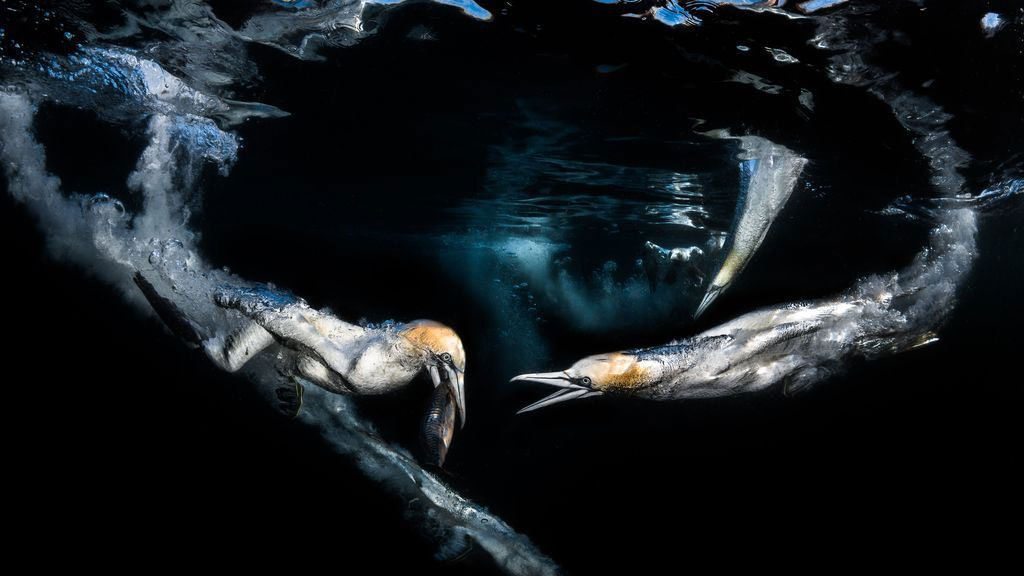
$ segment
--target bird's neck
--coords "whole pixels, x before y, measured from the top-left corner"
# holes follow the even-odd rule
[[[427,352],[415,343],[400,333],[392,333],[388,335],[390,339],[390,343],[396,362],[411,369],[419,370],[426,366]]]
[[[399,334],[389,330],[370,330],[358,345],[351,347],[354,351],[351,360],[340,373],[351,388],[358,394],[375,394],[388,392],[406,385],[425,367],[425,353]]]
[[[648,388],[650,395],[658,396],[677,395],[687,388],[703,386],[719,372],[718,360],[722,356],[717,352],[728,343],[726,338],[715,338],[696,337],[665,346],[643,350],[639,355],[640,362],[653,366],[648,371],[653,381],[652,385]]]

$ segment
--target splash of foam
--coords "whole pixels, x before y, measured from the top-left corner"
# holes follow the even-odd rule
[[[45,151],[31,133],[36,106],[21,93],[0,92],[0,160],[6,169],[10,194],[40,220],[53,255],[77,264],[120,290],[142,310],[150,311],[130,280],[136,271],[144,271],[188,318],[204,333],[222,335],[234,332],[247,321],[214,305],[212,295],[221,284],[253,285],[225,271],[210,268],[197,253],[181,188],[191,181],[183,172],[194,171],[191,160],[212,157],[204,137],[188,139],[196,133],[179,129],[189,119],[157,114],[149,122],[150,139],[127,185],[143,196],[143,211],[133,219],[116,199],[103,195],[88,197],[63,194],[59,179],[45,171]],[[422,468],[408,454],[380,439],[371,425],[359,416],[350,400],[310,385],[299,420],[318,430],[339,453],[352,457],[366,474],[382,482],[403,499],[422,503],[408,513],[443,549],[463,549],[471,540],[491,554],[498,567],[511,574],[557,574],[557,566],[521,535],[480,506],[464,498]],[[263,390],[272,390],[289,383],[283,381],[281,366],[289,361],[290,351],[277,345],[244,366],[243,373]]]
[[[902,199],[888,208],[886,212],[927,217],[935,223],[928,244],[904,270],[865,278],[837,297],[806,303],[794,303],[752,312],[691,338],[637,353],[660,357],[673,375],[644,394],[665,399],[720,395],[757,390],[785,381],[790,387],[799,388],[820,382],[855,358],[872,358],[913,348],[937,340],[937,333],[955,307],[957,294],[969,273],[977,253],[978,213],[998,210],[1019,197],[1024,185],[1020,179],[1011,177],[977,195],[965,194],[966,180],[959,172],[969,161],[971,156],[957,145],[946,125],[952,117],[930,99],[902,88],[895,76],[865,64],[867,56],[862,34],[883,35],[872,24],[840,15],[818,20],[819,30],[811,44],[832,51],[828,72],[832,81],[865,89],[887,104],[931,169],[929,178],[938,197],[926,200]]]
[[[143,28],[158,29],[174,40],[155,46],[166,60],[178,60],[183,53],[188,60],[177,62],[208,86],[220,84],[248,65],[243,48],[246,43],[266,45],[301,60],[321,60],[324,48],[352,46],[376,31],[374,22],[395,5],[404,3],[408,0],[334,0],[294,3],[286,8],[270,2],[255,3],[248,18],[236,29],[217,17],[210,5],[192,0],[159,0],[147,3],[146,9],[137,12],[125,7],[125,24],[113,32],[89,35],[91,40],[108,40],[135,36]],[[430,0],[437,4],[456,7],[466,16],[479,20],[491,20],[491,13],[472,0]],[[222,61],[225,55],[229,56],[228,62]],[[174,45],[187,49],[175,50]]]

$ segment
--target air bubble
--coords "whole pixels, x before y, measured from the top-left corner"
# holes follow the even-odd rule
[[[123,217],[127,212],[122,202],[106,194],[101,193],[90,197],[87,201],[87,207],[90,212],[99,215]]]

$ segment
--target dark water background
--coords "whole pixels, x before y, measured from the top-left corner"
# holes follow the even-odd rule
[[[593,352],[663,343],[763,305],[834,294],[865,274],[898,269],[923,245],[928,225],[876,214],[895,197],[929,194],[927,166],[891,113],[876,98],[808,71],[737,51],[737,43],[782,48],[805,63],[824,58],[806,46],[810,24],[763,15],[730,13],[689,30],[624,19],[591,2],[516,3],[491,23],[455,18],[442,6],[412,5],[393,10],[378,33],[319,62],[298,62],[270,49],[252,48],[264,79],[250,96],[292,112],[291,118],[246,123],[239,161],[226,179],[210,173],[195,221],[207,259],[254,280],[271,280],[348,319],[435,318],[457,328],[467,347],[469,420],[449,455],[446,480],[500,516],[570,572],[683,571],[701,564],[802,563],[826,552],[825,569],[892,552],[909,553],[911,564],[958,555],[981,539],[996,553],[1011,534],[995,526],[1018,521],[1022,427],[1020,369],[1024,237],[1020,212],[983,218],[976,267],[938,344],[852,369],[805,394],[787,398],[776,392],[674,405],[599,399],[522,416],[513,413],[542,391],[505,384],[518,372],[559,368]],[[168,336],[155,320],[131,313],[117,294],[75,269],[49,260],[34,222],[3,193],[4,297],[8,310],[7,447],[12,500],[27,499],[34,513],[17,517],[20,531],[100,560],[126,550],[171,559],[201,548],[290,564],[314,558],[343,573],[355,562],[375,561],[377,569],[456,573],[488,570],[483,553],[443,563],[402,518],[403,505],[327,450],[317,438],[263,406],[240,379],[224,374]],[[735,199],[735,148],[693,135],[697,117],[711,127],[760,134],[799,151],[811,160],[791,201],[741,279],[695,325],[683,315],[647,325],[613,325],[594,332],[553,320],[539,325],[540,344],[496,335],[493,311],[482,310],[475,287],[493,280],[478,268],[451,271],[464,246],[450,239],[465,230],[514,230],[519,221],[500,210],[501,174],[529,173],[531,156],[510,166],[495,155],[534,134],[565,128],[574,135],[560,154],[644,170],[698,173],[728,211]],[[934,80],[927,94],[954,115],[950,132],[974,158],[966,173],[974,191],[1023,156],[1020,24],[989,40],[977,29],[984,2],[893,7],[887,27],[903,31],[877,64],[902,73],[908,84]],[[87,193],[120,189],[136,160],[143,132],[106,125],[87,112],[47,105],[38,118],[37,133],[66,189]],[[609,259],[629,263],[647,238],[672,247],[687,240],[685,233],[651,226],[625,207],[616,216],[567,214],[559,238],[570,245],[581,277]],[[396,396],[360,402],[386,435],[413,449],[427,396],[423,384]],[[777,95],[726,81],[737,68],[752,71],[784,87]],[[613,186],[580,189],[554,180],[548,194],[624,194]],[[812,114],[797,105],[800,87],[815,92]]]

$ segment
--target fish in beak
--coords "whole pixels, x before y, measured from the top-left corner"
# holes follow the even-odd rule
[[[464,427],[466,418],[466,408],[464,386],[464,371],[458,369],[453,363],[438,358],[428,365],[428,371],[435,389],[443,384],[448,390],[454,400],[460,424],[460,428]]]
[[[443,384],[450,392],[455,404],[461,427],[465,425],[466,415],[466,404],[464,386],[466,362],[465,352],[461,340],[452,328],[430,320],[418,320],[409,323],[402,328],[400,333],[412,346],[418,361],[422,361],[424,367],[428,373],[435,389]]]
[[[566,401],[600,395],[601,391],[593,389],[590,377],[575,378],[565,371],[557,372],[525,374],[514,377],[511,382],[524,381],[541,383],[560,388],[555,392],[542,399],[519,410],[517,414],[528,412]]]
[[[451,390],[447,387],[436,386],[433,391],[430,408],[425,419],[423,429],[423,442],[428,460],[434,466],[443,467],[445,460],[453,439],[455,427],[455,403]]]

